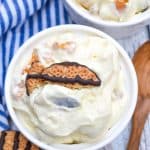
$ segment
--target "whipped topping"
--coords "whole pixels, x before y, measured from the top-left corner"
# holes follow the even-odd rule
[[[14,99],[12,103],[18,118],[27,129],[36,137],[46,143],[89,143],[105,136],[110,128],[118,121],[126,106],[127,100],[128,98],[125,89],[125,83],[123,71],[121,65],[121,58],[117,49],[110,41],[93,34],[69,32],[65,32],[60,34],[55,34],[45,41],[37,44],[35,47],[36,48],[42,64],[46,67],[54,63],[57,63],[65,61],[76,62],[87,66],[94,71],[101,80],[101,85],[97,87],[84,88],[78,89],[72,89],[56,84],[47,84],[37,88],[28,97],[24,89],[25,87],[25,78],[26,74],[22,74],[23,67],[18,67],[19,69],[15,75],[12,84],[13,89],[21,88],[22,93],[18,96],[16,91],[12,90],[13,99]],[[19,82],[24,83],[24,87],[20,86]],[[26,62],[23,66],[27,66]],[[23,58],[26,60],[30,58]],[[16,83],[16,76],[18,81]]]
[[[74,2],[75,3],[83,8],[89,12],[89,13],[98,18],[100,18],[104,20],[115,21],[121,22],[123,21],[127,21],[129,20],[138,14],[139,14],[149,9],[150,5],[150,0],[121,0],[123,1],[115,0],[73,0]]]

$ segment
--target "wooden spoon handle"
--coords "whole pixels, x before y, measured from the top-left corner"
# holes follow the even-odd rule
[[[133,116],[132,123],[132,129],[130,139],[129,141],[127,150],[138,150],[139,148],[140,140],[142,132],[144,128],[144,125],[148,116],[149,108],[149,104],[150,100],[147,99],[143,100],[142,97],[139,96],[138,99],[138,103],[136,107],[135,112]]]

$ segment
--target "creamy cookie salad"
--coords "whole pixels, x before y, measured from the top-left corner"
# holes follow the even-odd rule
[[[142,13],[150,8],[150,0],[71,0],[73,1],[78,5],[83,8],[89,13],[94,16],[100,19],[112,21],[116,21],[121,22],[127,21],[131,19],[138,14]]]
[[[120,118],[125,109],[128,99],[125,87],[125,79],[123,71],[121,58],[117,49],[110,40],[106,39],[94,34],[85,32],[65,31],[65,32],[53,34],[45,40],[42,39],[40,43],[36,43],[35,48],[30,50],[32,52],[28,55],[25,55],[16,66],[13,77],[11,92],[13,99],[12,104],[18,118],[25,128],[36,137],[46,143],[62,143],[66,144],[79,143],[89,143],[97,140],[105,136],[113,126]]]

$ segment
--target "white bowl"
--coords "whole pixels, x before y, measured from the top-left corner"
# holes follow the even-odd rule
[[[76,23],[90,26],[94,27],[103,31],[107,33],[113,37],[117,39],[118,39],[133,35],[134,34],[139,31],[140,31],[141,28],[150,23],[150,8],[149,10],[144,12],[139,15],[138,15],[129,21],[123,22],[116,22],[101,20],[98,18],[93,17],[93,16],[82,9],[76,4],[71,0],[64,0],[64,5],[66,9],[70,15],[72,20]]]
[[[111,142],[112,140],[118,136],[127,125],[132,116],[133,113],[136,105],[137,99],[137,90],[138,92],[136,74],[132,63],[126,52],[124,50],[117,42],[110,37],[104,33],[96,29],[90,27],[79,25],[63,25],[61,26],[53,27],[45,30],[37,34],[28,40],[21,46],[11,62],[8,69],[5,84],[5,94],[6,102],[8,109],[9,112],[12,119],[20,131],[31,141],[35,144],[44,149],[53,150],[59,149],[66,150],[75,150],[82,149],[91,150],[95,149],[100,148]],[[41,41],[41,39],[45,39],[51,35],[57,31],[57,32],[68,31],[82,31],[91,33],[104,38],[108,39],[113,42],[111,43],[118,49],[121,59],[123,65],[123,69],[125,74],[125,78],[126,82],[125,82],[128,95],[129,99],[127,106],[127,107],[124,112],[119,121],[110,129],[108,133],[103,140],[100,141],[96,143],[86,144],[66,145],[62,144],[56,145],[48,145],[32,136],[22,124],[17,117],[14,110],[12,106],[11,85],[12,79],[12,75],[17,64],[27,53],[31,52],[31,51],[36,44],[37,43]]]

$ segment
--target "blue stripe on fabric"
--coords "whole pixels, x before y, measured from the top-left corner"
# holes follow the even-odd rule
[[[60,17],[59,4],[58,0],[56,0],[54,1],[55,5],[55,9],[56,19],[56,25],[59,25],[60,23]]]
[[[4,99],[4,95],[2,98],[2,103],[4,110],[8,117],[9,117],[8,114],[8,112],[6,104],[6,100]]]
[[[27,19],[27,16],[28,18],[30,14],[29,13],[29,8],[28,4],[26,0],[23,0],[23,2],[25,10],[25,15],[26,15],[25,19]],[[35,0],[33,0],[33,1],[34,1]]]
[[[44,0],[41,1],[41,6],[45,6],[44,5],[46,1]]]
[[[50,1],[48,1],[46,5],[46,15],[47,27],[50,27],[51,25],[51,21],[50,17],[51,13],[50,12]]]
[[[21,20],[21,11],[19,6],[17,0],[13,0],[16,11],[17,17],[17,26]]]
[[[68,14],[65,8],[63,7],[64,14],[65,22],[67,25],[69,22]]]
[[[3,1],[5,0],[0,0],[1,3],[5,2]]]
[[[9,128],[10,127],[6,124],[0,121],[0,125],[3,129],[8,130]]]
[[[33,5],[35,11],[37,8],[37,1],[35,0],[33,0]]]
[[[150,40],[150,26],[148,25],[147,25],[148,37]]]
[[[0,82],[0,103],[2,103],[2,86]],[[2,58],[1,61],[2,63]],[[2,77],[2,76],[1,75],[1,77]]]
[[[4,101],[3,99],[3,104],[2,102],[5,112],[8,113],[7,107]],[[7,117],[9,117],[8,115]]]
[[[25,26],[23,24],[22,27],[20,29],[20,37],[19,46],[23,44],[22,43],[24,42],[24,33],[25,31],[24,30]]]
[[[33,23],[33,17],[30,17],[29,20],[29,36],[30,38],[33,34],[33,25],[34,21]]]
[[[7,2],[7,0],[4,4],[5,9],[6,8],[8,15],[9,24],[8,28],[9,30],[12,24],[12,21],[13,17],[9,6]]]
[[[6,34],[4,34],[4,36],[2,38],[2,68],[3,66],[2,71],[2,80],[3,84],[2,84],[4,88],[5,77],[6,71],[5,59],[6,45],[5,46],[6,42],[5,43],[6,39]],[[4,95],[4,89],[3,87],[2,95]]]
[[[38,20],[38,31],[41,31],[42,29],[43,24],[42,21],[43,21],[42,16],[42,11],[40,9],[37,14]]]
[[[5,114],[7,113],[1,110],[0,111],[0,115],[6,118],[9,117]]]
[[[9,59],[9,63],[10,63],[12,56],[13,58],[15,44],[16,40],[16,32],[14,28],[12,31],[12,38],[10,46],[10,50]]]
[[[2,103],[2,98],[0,98],[0,103]]]
[[[5,28],[4,20],[2,14],[0,12],[0,22],[1,28],[1,32],[0,36],[1,38],[1,34],[4,32]]]

